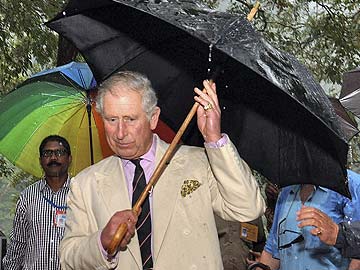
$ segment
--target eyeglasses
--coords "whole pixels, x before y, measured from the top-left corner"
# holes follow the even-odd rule
[[[49,149],[47,150],[43,150],[41,154],[42,157],[47,157],[45,158],[52,157],[54,154],[57,157],[66,156],[64,155],[68,154],[67,150],[65,149],[57,149],[53,150]]]
[[[286,218],[283,219],[283,220],[279,222],[278,229],[278,248],[279,250],[288,248],[292,246],[293,244],[300,243],[300,242],[304,241],[304,239],[303,235],[299,232],[285,229],[280,232],[281,224],[285,222]],[[286,232],[293,233],[299,235],[295,239],[288,243],[281,245],[280,242],[280,238],[282,238],[283,234],[284,236]]]

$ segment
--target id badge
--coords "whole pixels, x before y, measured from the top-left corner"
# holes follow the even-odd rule
[[[58,227],[65,227],[66,215],[66,211],[64,210],[56,210],[54,221],[55,226]]]
[[[241,223],[240,224],[240,237],[248,241],[257,242],[258,240],[258,226],[255,225],[250,223],[243,222]]]

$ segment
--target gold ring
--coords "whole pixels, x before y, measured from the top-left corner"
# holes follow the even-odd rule
[[[207,111],[213,109],[213,106],[210,102],[206,104],[203,108],[206,112]]]

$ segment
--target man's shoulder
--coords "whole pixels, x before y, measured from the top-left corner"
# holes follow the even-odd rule
[[[188,158],[190,154],[193,158],[194,155],[204,156],[205,154],[205,149],[204,147],[194,146],[183,144],[179,144],[178,146],[177,144],[175,151],[175,156],[172,158],[177,158],[186,156]],[[158,151],[159,149],[164,152],[168,149],[169,145],[169,144],[164,141],[160,139],[158,141]]]
[[[353,171],[349,170],[347,170],[348,176],[349,185],[351,186],[355,186],[356,187],[360,185],[360,174],[357,173]]]
[[[21,192],[22,195],[33,194],[35,192],[40,191],[41,185],[43,185],[43,181],[45,180],[41,179],[37,181],[28,186],[24,189]]]

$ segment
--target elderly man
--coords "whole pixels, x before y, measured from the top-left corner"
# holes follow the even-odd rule
[[[264,204],[257,183],[246,163],[242,160],[227,135],[220,132],[220,118],[221,114],[214,83],[204,82],[207,93],[195,88],[196,96],[194,100],[200,104],[197,111],[197,119],[198,127],[205,141],[205,148],[182,146],[177,150],[154,188],[144,202],[139,216],[130,210],[148,181],[168,146],[153,133],[158,121],[160,113],[155,92],[147,78],[139,73],[125,71],[116,73],[103,82],[98,93],[97,108],[103,119],[108,144],[116,154],[86,169],[74,178],[68,200],[69,208],[69,217],[66,224],[66,232],[61,247],[61,261],[62,269],[128,269],[195,269],[214,270],[223,268],[214,216],[214,212],[223,219],[243,221],[253,220],[264,212]],[[116,254],[106,254],[109,246],[120,224],[126,224],[127,231]]]

